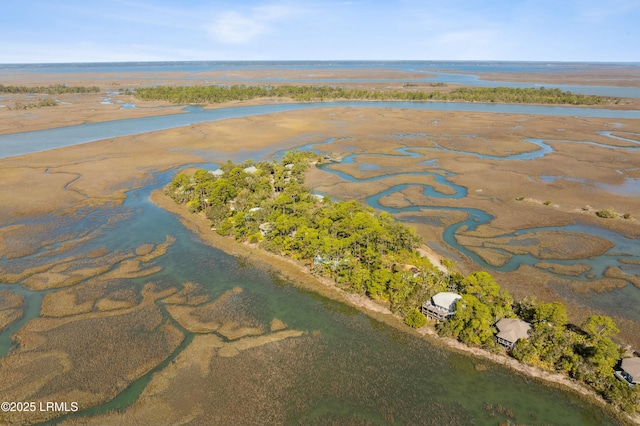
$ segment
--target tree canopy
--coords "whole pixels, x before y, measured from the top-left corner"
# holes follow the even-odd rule
[[[342,87],[281,85],[276,86],[213,85],[209,86],[160,86],[138,88],[132,93],[141,100],[162,100],[180,104],[207,104],[241,100],[249,100],[261,98],[285,98],[297,101],[350,100],[363,100],[438,101],[509,103],[561,104],[582,105],[595,105],[617,103],[615,99],[592,95],[583,95],[557,89],[537,88],[481,87],[459,88],[448,91],[384,90],[350,89]]]

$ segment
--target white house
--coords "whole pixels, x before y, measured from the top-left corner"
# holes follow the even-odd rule
[[[446,320],[455,314],[455,303],[463,297],[458,294],[451,292],[440,292],[435,295],[429,300],[424,303],[421,308],[421,312],[428,317],[440,321]]]

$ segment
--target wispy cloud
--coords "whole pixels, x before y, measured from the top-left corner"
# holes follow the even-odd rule
[[[269,30],[269,26],[252,16],[246,16],[234,11],[225,13],[214,21],[207,29],[210,35],[216,40],[223,43],[240,44],[248,43]]]
[[[243,12],[234,10],[225,12],[214,19],[212,23],[206,26],[207,31],[217,42],[232,44],[244,44],[253,41],[261,36],[274,30],[275,25],[293,16],[301,13],[301,9],[284,4],[269,4],[251,8]]]
[[[3,2],[3,11],[0,15],[0,62],[34,62],[147,60],[324,59],[509,59],[532,60],[596,60],[637,61],[637,44],[640,34],[637,23],[640,12],[640,0],[527,0],[478,2],[474,0],[454,0],[447,2],[432,0],[237,0],[194,0],[182,3],[171,0],[111,0],[107,2],[89,2],[81,0],[22,0]]]

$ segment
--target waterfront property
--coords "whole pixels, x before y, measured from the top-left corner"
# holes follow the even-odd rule
[[[429,300],[423,303],[421,308],[421,312],[428,317],[439,321],[443,321],[448,319],[455,314],[455,303],[463,297],[458,294],[451,292],[440,292],[435,295]]]
[[[512,349],[516,342],[520,339],[525,339],[529,337],[528,333],[531,327],[529,323],[519,319],[509,318],[503,318],[495,324],[498,331],[496,335],[497,342],[509,349]]]
[[[621,364],[621,371],[616,371],[616,377],[626,381],[633,386],[639,383],[640,379],[640,357],[635,357],[631,358],[626,358],[622,359]]]

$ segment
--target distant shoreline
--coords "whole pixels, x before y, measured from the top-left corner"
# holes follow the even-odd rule
[[[183,206],[177,204],[163,193],[162,188],[151,192],[150,200],[159,207],[178,216],[181,223],[208,244],[232,256],[251,259],[251,262],[275,271],[294,286],[310,290],[329,298],[349,305],[386,324],[406,333],[410,333],[446,348],[478,358],[488,360],[522,374],[545,382],[551,386],[572,391],[603,409],[615,415],[618,420],[640,425],[640,414],[631,415],[614,409],[601,397],[587,387],[561,374],[549,372],[536,367],[526,365],[512,358],[503,355],[495,354],[479,348],[470,347],[453,339],[439,337],[430,324],[415,331],[407,326],[386,307],[364,296],[348,293],[340,289],[329,279],[311,275],[308,269],[299,262],[269,253],[247,243],[240,243],[230,238],[221,236],[211,231],[208,219],[203,214],[192,214]],[[475,364],[477,368],[482,368],[481,364]]]

